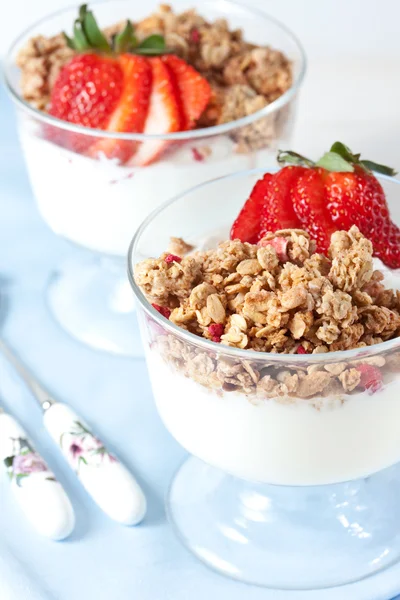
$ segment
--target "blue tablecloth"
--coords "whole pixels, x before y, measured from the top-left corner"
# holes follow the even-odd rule
[[[0,481],[0,599],[7,600],[43,599],[70,600],[129,600],[215,600],[224,596],[234,600],[286,600],[289,595],[235,583],[207,570],[180,545],[166,522],[163,499],[168,483],[185,454],[163,427],[154,407],[144,362],[117,358],[88,349],[68,337],[53,320],[46,307],[44,291],[50,272],[64,258],[78,251],[53,235],[38,215],[29,186],[17,140],[12,106],[0,88],[0,274],[4,294],[1,298],[2,333],[22,358],[57,398],[72,404],[95,427],[134,472],[144,487],[148,500],[149,512],[142,525],[136,528],[126,528],[116,525],[100,512],[77,482],[57,452],[42,425],[41,414],[28,392],[4,362],[0,360],[0,399],[23,423],[41,452],[45,454],[51,466],[68,491],[77,514],[77,527],[71,538],[63,543],[54,543],[38,537],[27,524],[14,504],[4,476]],[[400,569],[386,576],[382,575],[357,587],[351,586],[319,593],[300,592],[289,594],[294,600],[309,600],[327,598],[334,600],[388,600],[400,579]],[[14,583],[4,583],[13,572]]]

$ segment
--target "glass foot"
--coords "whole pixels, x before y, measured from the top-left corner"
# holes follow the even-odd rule
[[[133,296],[126,274],[125,262],[121,259],[114,259],[93,257],[90,261],[75,260],[66,262],[51,276],[47,291],[48,303],[55,318],[66,332],[78,340],[93,348],[129,357],[142,357],[143,353]]]
[[[278,589],[319,589],[354,582],[374,574],[398,561],[400,557],[400,469],[397,465],[365,480],[327,486],[305,487],[283,487],[251,483],[232,477],[193,458],[189,458],[178,471],[170,487],[167,505],[169,518],[179,537],[186,547],[208,566],[225,575],[245,582]]]

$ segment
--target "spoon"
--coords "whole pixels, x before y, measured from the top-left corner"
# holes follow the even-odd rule
[[[42,409],[44,425],[59,448],[81,483],[97,504],[110,517],[123,525],[135,525],[141,522],[146,512],[146,500],[143,492],[135,478],[93,433],[87,424],[66,404],[55,401],[50,395],[28,371],[19,359],[4,342],[0,339],[0,351],[14,367],[29,388]]]
[[[0,458],[6,469],[15,498],[33,527],[42,535],[54,540],[60,540],[69,536],[75,526],[75,519],[73,509],[66,492],[50,470],[45,461],[33,447],[26,433],[15,419],[0,407]]]

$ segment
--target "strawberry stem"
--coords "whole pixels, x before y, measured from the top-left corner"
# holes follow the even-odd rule
[[[286,151],[278,150],[277,158],[277,162],[282,165],[285,164],[290,164],[300,166],[314,167],[315,163],[309,159],[293,151]]]
[[[361,154],[355,154],[345,145],[341,142],[337,141],[331,147],[329,152],[327,152],[315,163],[309,159],[293,151],[278,151],[277,158],[278,163],[282,165],[287,164],[310,167],[321,167],[329,171],[336,172],[354,172],[354,166],[360,166],[364,171],[369,172],[373,171],[390,176],[398,174],[393,168],[382,165],[369,160],[360,159]]]
[[[111,55],[112,54],[130,53],[155,56],[164,54],[170,52],[166,47],[165,40],[163,36],[157,34],[151,35],[139,42],[134,32],[134,28],[131,22],[127,20],[125,27],[119,34],[114,35],[110,43],[100,29],[92,11],[87,10],[87,4],[82,4],[79,9],[79,15],[74,24],[72,38],[63,33],[67,46],[76,51],[81,53],[93,51]]]

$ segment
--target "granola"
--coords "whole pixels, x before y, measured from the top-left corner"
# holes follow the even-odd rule
[[[253,350],[264,353],[303,354],[319,354],[370,346],[400,336],[400,293],[383,288],[381,272],[373,270],[372,246],[354,225],[348,232],[341,231],[333,234],[328,257],[314,253],[314,243],[306,232],[299,230],[282,230],[266,236],[256,246],[236,240],[221,242],[216,249],[192,252],[182,258],[165,253],[158,259],[148,259],[135,266],[135,279],[150,301],[168,310],[170,320],[183,329],[221,345]],[[307,398],[319,395],[352,393],[360,384],[362,378],[357,366],[361,359],[347,364],[330,360],[323,366],[297,367],[283,372],[266,358],[244,366],[243,361],[218,358],[218,345],[214,355],[163,332],[153,341],[164,356],[185,374],[208,387],[257,393],[265,397],[293,396]],[[386,358],[379,356],[363,361],[380,369],[386,365]],[[392,356],[388,362],[388,372],[399,364]],[[202,373],[196,375],[196,364]]]
[[[281,51],[267,47],[259,47],[245,41],[241,30],[230,30],[227,21],[222,18],[209,23],[193,9],[177,14],[167,4],[162,4],[155,13],[135,24],[135,31],[139,41],[152,34],[164,35],[168,48],[184,59],[209,81],[213,92],[211,100],[198,123],[198,127],[208,127],[232,121],[257,112],[284,94],[292,86],[292,68],[289,60]],[[61,69],[76,52],[66,45],[65,37],[61,33],[50,38],[40,35],[30,39],[18,54],[17,63],[21,70],[21,92],[23,97],[36,108],[45,111],[48,107],[53,84]],[[255,123],[236,130],[232,135],[238,152],[246,152],[270,145],[274,139],[279,137],[285,125],[288,110],[284,107],[277,113],[263,117]],[[125,21],[106,28],[104,32],[109,39],[124,28]]]

